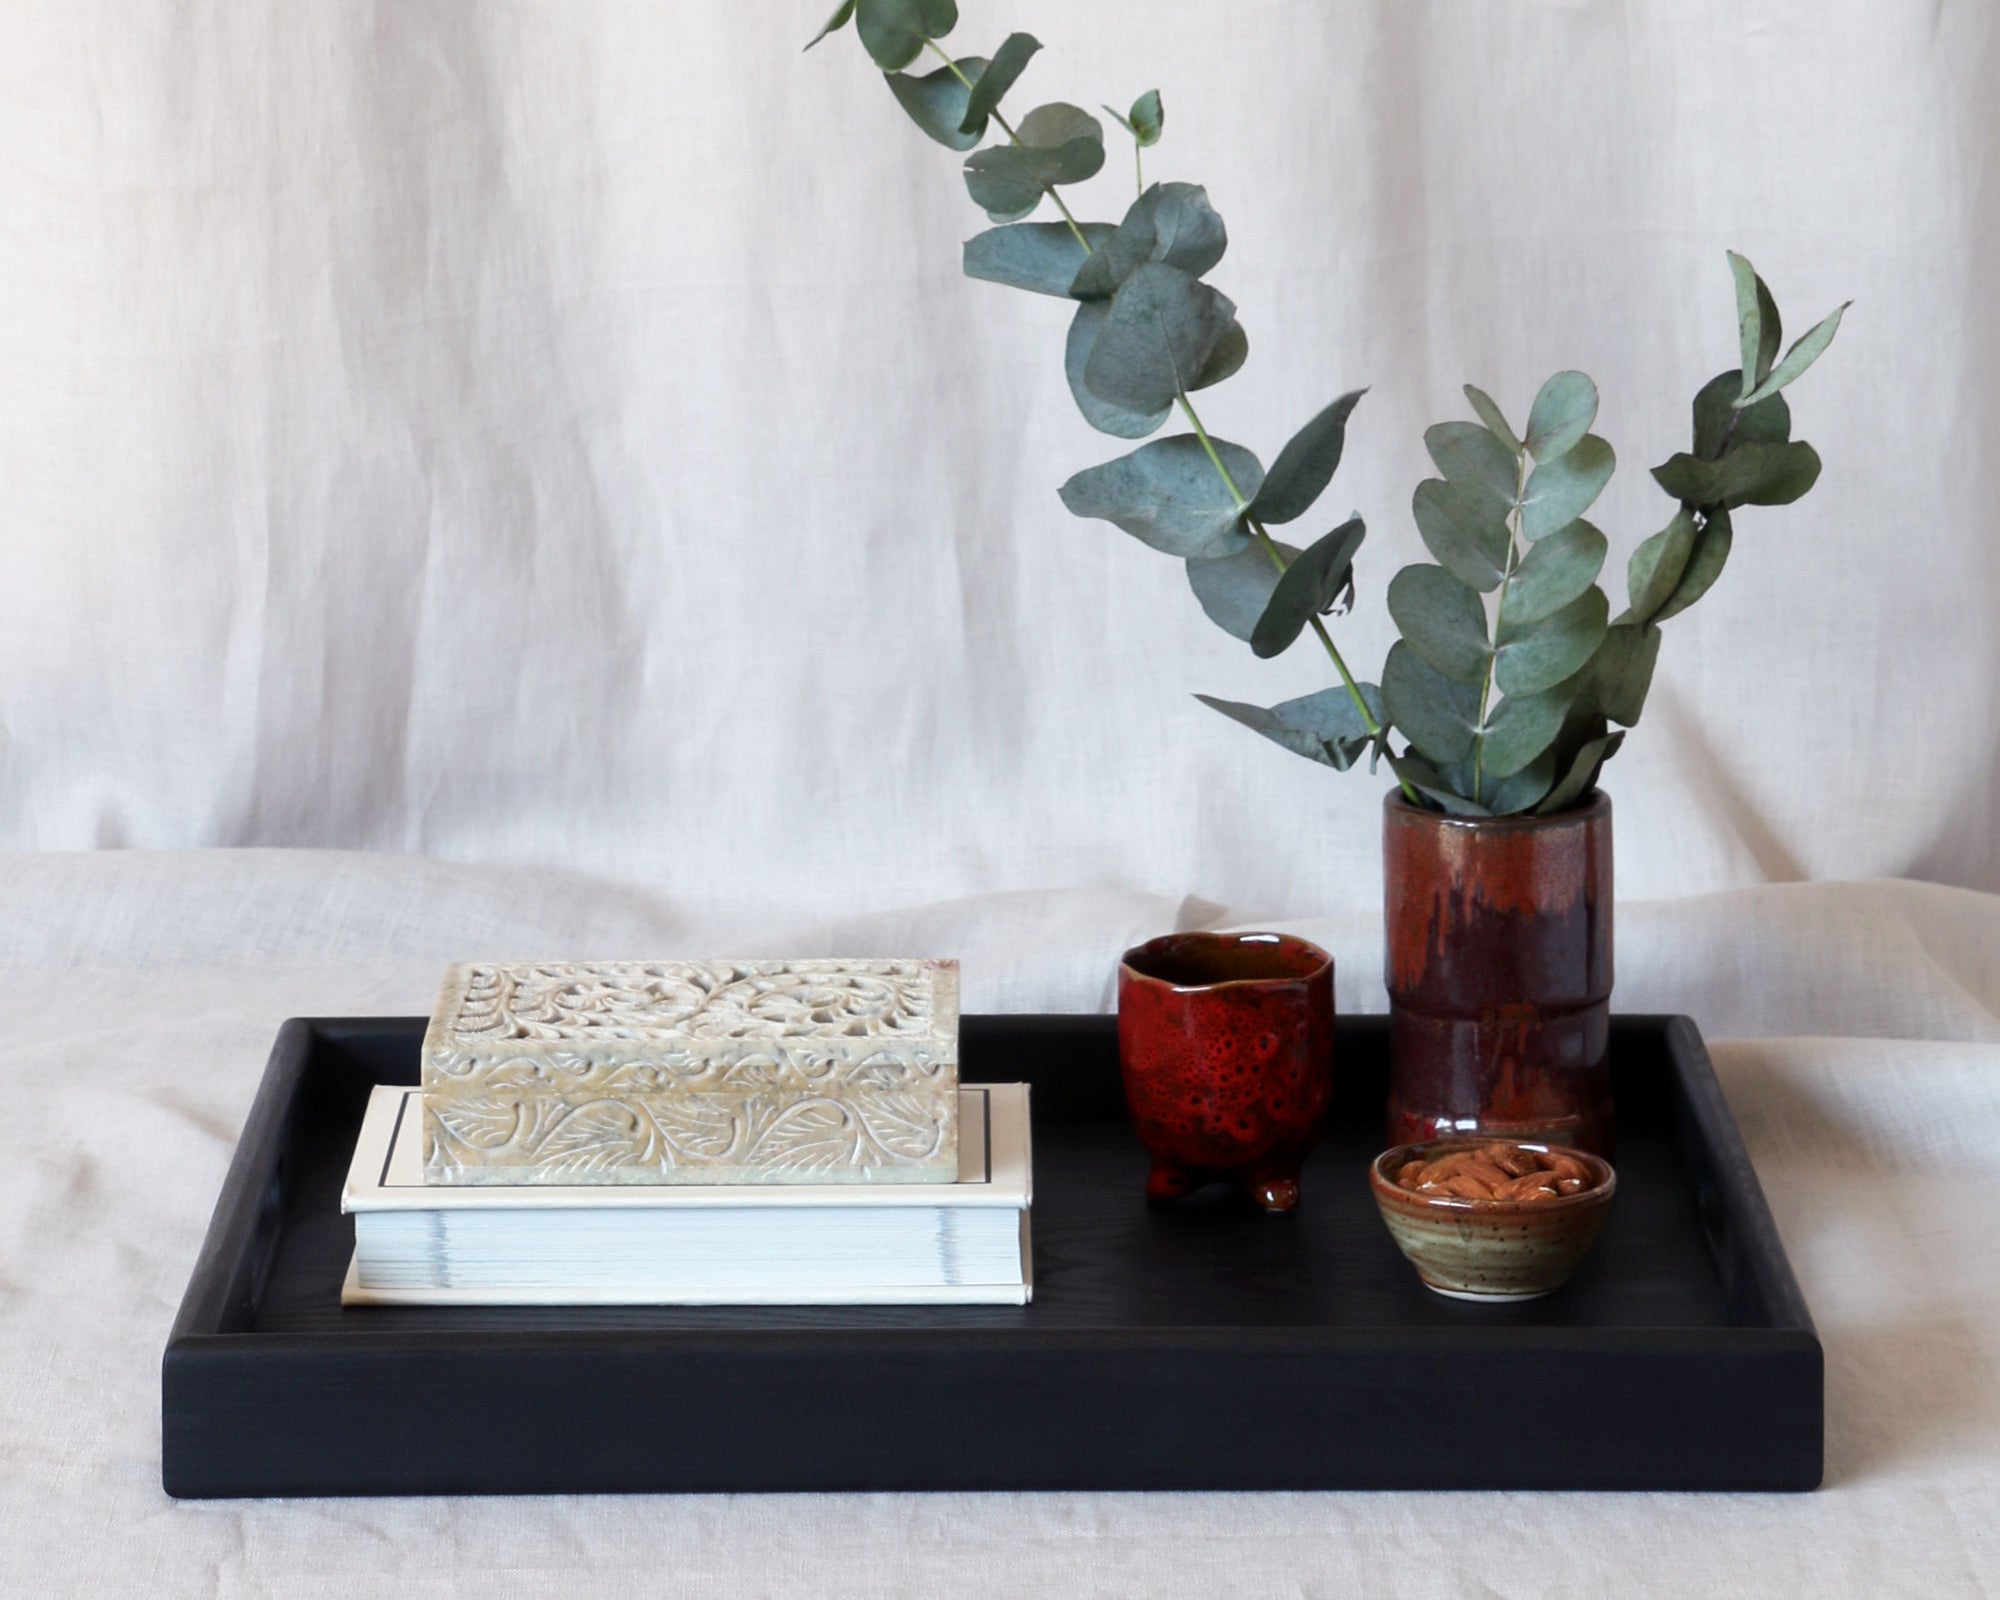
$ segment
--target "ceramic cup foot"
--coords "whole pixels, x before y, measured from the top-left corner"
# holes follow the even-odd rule
[[[1147,1199],[1152,1202],[1163,1203],[1179,1199],[1192,1192],[1203,1180],[1198,1176],[1181,1167],[1156,1162],[1152,1167],[1146,1185]]]
[[[1267,1175],[1243,1179],[1244,1190],[1265,1212],[1284,1213],[1294,1210],[1299,1202],[1300,1193],[1297,1175]]]

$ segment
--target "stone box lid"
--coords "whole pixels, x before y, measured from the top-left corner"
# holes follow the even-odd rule
[[[742,1061],[748,1055],[838,1076],[882,1057],[954,1077],[958,1056],[958,964],[950,959],[830,959],[464,963],[449,968],[423,1044],[423,1080],[427,1088],[499,1061],[531,1062],[538,1058],[603,1065]]]

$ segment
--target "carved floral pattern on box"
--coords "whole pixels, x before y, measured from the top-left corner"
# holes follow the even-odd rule
[[[425,1041],[423,1063],[427,1178],[446,1183],[586,1183],[940,1181],[957,1172],[957,975],[955,963],[911,960],[467,964],[451,969]]]

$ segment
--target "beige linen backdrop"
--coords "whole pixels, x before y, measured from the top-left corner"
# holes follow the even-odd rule
[[[1381,780],[1313,768],[1200,707],[1195,690],[1268,703],[1332,681],[1310,640],[1266,664],[1204,620],[1175,562],[1062,510],[1055,486],[1124,447],[1083,425],[1061,379],[1062,306],[960,277],[959,242],[982,226],[951,155],[907,123],[849,32],[801,54],[830,0],[456,0],[14,0],[0,18],[0,846],[314,845],[572,868],[661,893],[711,928],[775,926],[1045,887],[1198,896],[1248,918],[1344,912],[1376,901]],[[964,0],[963,52],[1025,27],[1048,43],[1014,97],[1122,104],[1158,84],[1168,123],[1147,175],[1205,183],[1232,236],[1214,280],[1240,303],[1252,358],[1204,407],[1213,430],[1270,456],[1330,396],[1370,384],[1320,523],[1358,508],[1371,523],[1357,612],[1336,633],[1369,677],[1389,644],[1382,589],[1421,549],[1408,511],[1427,422],[1464,414],[1460,382],[1477,381],[1517,414],[1552,370],[1592,372],[1621,469],[1601,506],[1620,603],[1625,555],[1670,509],[1645,470],[1683,444],[1693,390],[1736,359],[1727,246],[1755,259],[1800,330],[1842,298],[1857,302],[1833,351],[1793,392],[1799,425],[1828,466],[1801,506],[1745,514],[1731,566],[1711,598],[1671,624],[1647,720],[1613,767],[1623,893],[1645,899],[1784,879],[1902,875],[1999,890],[2000,562],[1992,489],[2000,427],[1995,7],[1949,0]],[[1131,197],[1131,161],[1114,127],[1110,162],[1075,205],[1114,219]]]
[[[1177,564],[1059,506],[1057,484],[1123,448],[1080,422],[1062,379],[1063,306],[960,277],[958,243],[982,225],[949,154],[907,123],[850,34],[800,53],[834,0],[0,0],[0,1168],[0,1594],[308,1600],[684,1596],[1072,1596],[1345,1596],[1425,1582],[1435,1594],[1973,1596],[2000,1566],[2000,1233],[1965,1222],[2000,1212],[2000,627],[2000,383],[2000,3],[1966,0],[965,0],[964,52],[1025,27],[1046,41],[1017,97],[1122,105],[1159,85],[1168,126],[1147,173],[1206,183],[1234,241],[1214,280],[1241,305],[1250,364],[1202,404],[1211,426],[1266,458],[1334,394],[1371,384],[1314,534],[1357,507],[1373,526],[1343,643],[1371,676],[1389,644],[1381,591],[1421,549],[1408,513],[1424,432],[1477,381],[1518,415],[1552,370],[1594,373],[1621,468],[1598,516],[1622,560],[1670,509],[1645,472],[1683,443],[1695,388],[1736,359],[1726,247],[1758,262],[1798,329],[1853,296],[1840,340],[1793,393],[1827,472],[1801,506],[1746,514],[1723,582],[1669,628],[1651,707],[1608,780],[1619,810],[1619,1007],[1699,1018],[1825,1343],[1828,1486],[1818,1495],[896,1495],[168,1504],[160,1489],[159,1358],[279,1018],[421,1011],[446,961],[478,955],[925,951],[963,955],[973,1010],[1104,1006],[1116,950],[1172,923],[1281,921],[1337,952],[1341,1007],[1380,1007],[1379,779],[1311,767],[1198,706],[1194,691],[1269,703],[1330,681],[1309,643],[1264,664],[1200,615]],[[1118,136],[1082,212],[1119,215],[1132,179]],[[1059,1315],[1069,1263],[1039,1259],[1040,1309]]]

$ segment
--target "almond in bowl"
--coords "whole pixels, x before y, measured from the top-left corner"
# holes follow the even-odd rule
[[[1561,1286],[1594,1243],[1616,1190],[1616,1175],[1608,1162],[1580,1150],[1534,1142],[1467,1138],[1398,1146],[1377,1157],[1370,1169],[1371,1188],[1389,1232],[1428,1288],[1450,1297],[1481,1301],[1519,1301],[1547,1295]]]

